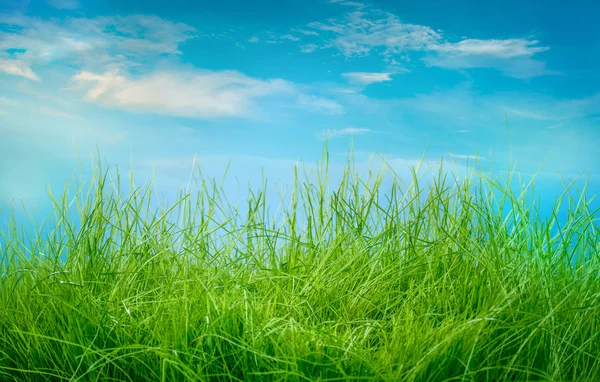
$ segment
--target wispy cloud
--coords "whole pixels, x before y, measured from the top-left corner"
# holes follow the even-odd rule
[[[539,46],[538,40],[517,39],[491,40],[468,39],[455,43],[444,43],[430,48],[436,54],[424,58],[426,64],[450,69],[493,68],[500,70],[506,75],[518,78],[528,78],[543,75],[560,74],[546,68],[546,64],[542,61],[531,59],[535,54],[547,51],[549,47]]]
[[[367,6],[363,3],[355,1],[341,0],[331,0],[328,2],[345,6],[354,7],[360,9],[361,9]]]
[[[300,94],[297,99],[297,103],[302,107],[309,110],[323,113],[328,114],[336,115],[344,113],[344,109],[342,105],[337,102],[333,100],[313,95],[308,95]]]
[[[296,29],[298,30],[293,30],[303,35],[308,36],[317,36],[320,34],[316,32],[304,29]]]
[[[236,71],[224,71],[218,72],[194,70],[196,71],[158,71],[139,78],[129,78],[118,72],[109,72],[101,74],[84,71],[74,76],[74,81],[81,86],[91,86],[83,97],[86,101],[99,103],[105,106],[137,111],[194,118],[249,117],[255,110],[254,99],[293,91],[292,85],[286,81],[278,79],[268,80],[260,80],[246,76]]]
[[[305,44],[300,46],[301,52],[306,53],[310,53],[314,51],[318,48],[318,45],[310,43],[309,44]]]
[[[451,69],[492,68],[502,71],[505,75],[520,78],[524,78],[557,73],[546,68],[546,63],[533,58],[538,54],[548,50],[548,46],[541,46],[537,40],[522,38],[496,39],[483,39],[469,38],[456,42],[446,41],[442,32],[430,26],[404,23],[394,14],[365,6],[365,10],[352,11],[337,19],[331,19],[325,22],[314,22],[307,25],[308,29],[316,31],[323,35],[322,48],[335,48],[347,57],[369,55],[373,53],[383,56],[384,61],[391,65],[397,65],[411,58],[407,55],[413,52],[420,52],[428,54],[422,59],[426,65]],[[333,2],[340,4],[346,3],[341,0]]]
[[[349,127],[345,128],[336,130],[327,130],[319,134],[318,136],[320,139],[324,139],[328,138],[331,139],[338,138],[351,135],[358,135],[370,133],[374,132],[373,130],[365,128],[359,128]]]
[[[390,81],[392,80],[391,73],[364,72],[351,72],[347,73],[343,73],[342,76],[352,83],[358,83],[364,85],[370,85],[368,84]]]
[[[77,0],[46,0],[48,4],[55,8],[60,9],[66,9],[70,10],[79,8],[81,5],[79,1]]]
[[[178,47],[186,41],[196,36],[196,29],[186,24],[168,21],[155,16],[136,15],[108,17],[51,19],[47,20],[18,15],[0,15],[0,25],[5,25],[0,30],[0,52],[17,49],[24,52],[21,58],[27,58],[27,63],[47,63],[60,60],[66,60],[91,65],[104,65],[112,63],[123,63],[133,59],[168,54],[176,55],[181,53]]]
[[[520,38],[516,39],[510,39],[500,40],[492,39],[488,40],[472,39],[468,39],[455,43],[446,43],[436,46],[435,51],[440,52],[454,54],[465,56],[485,56],[501,58],[505,59],[509,58],[526,56],[529,57],[537,53],[547,51],[549,47],[543,47],[535,46],[540,42],[536,40],[528,40]]]
[[[21,60],[17,59],[11,59],[7,60],[3,59],[0,59],[0,72],[6,73],[10,75],[19,76],[35,81],[39,81],[40,79],[26,63]]]
[[[306,36],[311,34],[318,35],[318,33],[310,31],[304,30],[295,29],[291,29],[288,33],[277,33],[273,31],[266,31],[257,33],[250,38],[248,42],[252,43],[256,43],[261,42],[268,44],[279,44],[293,42],[297,42],[301,41],[303,36]]]
[[[281,36],[281,39],[286,40],[295,41],[299,41],[300,39],[299,37],[289,34],[285,34]]]
[[[430,27],[419,25],[402,23],[394,14],[371,10],[367,13],[357,11],[348,13],[342,20],[331,20],[327,22],[314,22],[307,25],[311,29],[333,34],[327,45],[337,49],[347,57],[369,55],[374,49],[381,49],[384,56],[390,56],[410,50],[424,50],[427,46],[438,43],[442,37]]]

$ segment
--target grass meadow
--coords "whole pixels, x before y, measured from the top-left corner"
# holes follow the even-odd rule
[[[588,190],[565,180],[564,192],[549,217],[541,217],[533,182],[515,185],[515,170],[501,176],[472,167],[464,176],[448,171],[446,163],[432,169],[414,167],[411,179],[401,179],[388,169],[392,185],[382,188],[384,174],[376,171],[360,177],[350,159],[340,183],[329,182],[327,152],[313,178],[294,168],[296,182],[278,207],[266,203],[266,185],[250,190],[244,204],[229,201],[218,180],[194,176],[193,187],[182,188],[176,200],[163,201],[152,183],[136,186],[131,178],[97,165],[91,179],[76,178],[61,194],[48,193],[55,209],[49,219],[35,219],[32,229],[25,230],[14,219],[1,226],[0,329],[0,380],[35,381],[491,381],[503,380],[600,381],[600,228],[597,210],[592,210]],[[561,222],[558,211],[569,211]]]

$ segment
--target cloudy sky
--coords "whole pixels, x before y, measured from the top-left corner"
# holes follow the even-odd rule
[[[586,170],[597,188],[600,183],[600,78],[600,31],[597,27],[598,6],[591,0],[568,4],[557,1],[504,1],[497,7],[481,1],[305,0],[134,1],[98,0],[0,0],[0,200],[39,201],[49,183],[59,187],[73,172],[78,154],[86,159],[97,147],[108,164],[132,165],[142,173],[153,168],[167,188],[181,183],[189,173],[194,155],[208,175],[218,175],[231,158],[233,177],[244,178],[266,174],[284,181],[297,160],[315,163],[328,135],[333,165],[343,162],[353,136],[357,160],[366,162],[370,155],[382,156],[401,169],[412,164],[427,151],[427,160],[452,159],[462,166],[478,153],[484,163],[507,169],[510,144],[519,169],[525,174],[537,170],[544,162],[543,175],[548,185],[561,186],[558,170],[567,178]]]

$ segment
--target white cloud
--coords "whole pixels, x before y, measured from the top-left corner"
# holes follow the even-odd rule
[[[374,131],[366,128],[358,128],[350,127],[336,130],[329,130],[322,132],[319,136],[319,138],[323,139],[327,138],[332,139],[350,135],[357,135],[371,133]]]
[[[352,88],[336,87],[338,88],[333,88],[329,90],[334,93],[338,93],[346,95],[355,95],[359,93],[360,93],[361,89],[356,88]]]
[[[48,20],[16,15],[10,16],[0,14],[0,23],[8,27],[0,30],[0,50],[18,49],[26,52],[20,56],[27,58],[28,62],[46,63],[61,60],[69,60],[90,65],[105,65],[111,63],[122,63],[135,58],[166,54],[180,54],[179,46],[196,35],[196,29],[182,23],[171,22],[155,16],[136,15],[109,17],[52,19]]]
[[[424,59],[425,64],[450,69],[491,68],[499,70],[509,77],[526,78],[557,73],[547,69],[545,62],[534,59],[534,55],[547,51],[548,47],[539,45],[537,40],[521,38],[503,39],[477,39],[467,38],[457,42],[446,41],[440,31],[424,25],[404,23],[396,15],[367,7],[365,10],[349,12],[342,19],[330,19],[325,22],[315,22],[308,24],[308,28],[319,32],[325,37],[320,46],[324,48],[335,48],[347,57],[375,54],[382,55],[385,63],[398,64],[398,60],[410,61],[408,53],[419,52],[429,53]],[[341,0],[336,2],[342,4]]]
[[[254,113],[254,99],[293,91],[292,85],[286,81],[277,79],[264,81],[252,78],[235,71],[226,71],[216,72],[195,70],[186,72],[176,71],[160,71],[135,79],[128,78],[118,72],[108,72],[100,75],[83,70],[73,78],[81,86],[92,84],[83,98],[87,101],[99,103],[105,106],[152,113],[197,118],[246,117]]]
[[[489,40],[468,39],[455,43],[446,43],[430,47],[437,54],[424,58],[425,64],[451,69],[488,68],[495,68],[501,71],[506,75],[517,78],[528,78],[541,75],[558,74],[558,73],[547,69],[544,62],[532,59],[535,54],[547,51],[549,47],[539,46],[537,40],[521,39]]]
[[[9,60],[0,59],[0,71],[8,74],[16,76],[20,76],[34,81],[39,81],[40,79],[33,71],[28,65],[21,60],[17,59],[13,59]]]
[[[328,2],[333,3],[334,3],[345,6],[355,7],[359,9],[365,8],[365,4],[360,2],[343,0],[331,0]]]
[[[81,5],[79,1],[80,0],[46,0],[48,4],[55,8],[60,9],[65,9],[70,10],[79,8]]]
[[[99,31],[103,32],[101,36],[107,39],[109,44],[111,44],[121,52],[137,55],[162,54],[182,54],[179,49],[180,45],[196,36],[196,29],[184,23],[169,21],[156,16],[136,15],[130,16],[100,17],[91,20],[95,25],[94,32]],[[81,21],[84,25],[88,22],[85,19]],[[110,29],[114,32],[105,32]],[[124,33],[128,37],[122,37]]]
[[[290,34],[284,34],[286,35],[282,35],[281,38],[282,39],[293,41],[298,41],[301,39],[297,37]]]
[[[309,24],[308,27],[323,32],[331,32],[336,36],[328,42],[328,46],[335,47],[346,56],[362,56],[370,54],[373,50],[380,49],[382,54],[389,56],[412,50],[423,50],[428,46],[439,43],[441,36],[430,27],[419,25],[402,23],[395,15],[379,11],[366,12],[356,11],[348,13],[342,21],[331,20],[326,23],[317,22]]]
[[[259,33],[248,40],[248,42],[255,43],[262,41],[268,44],[278,44],[285,43],[290,41],[297,42],[301,40],[301,38],[294,34],[299,34],[306,35],[306,33],[312,33],[311,31],[307,31],[295,29],[292,29],[287,33],[282,34],[271,31],[267,31]]]
[[[315,32],[316,31],[311,31],[303,29],[298,29],[297,32],[307,36],[319,36],[319,33]]]
[[[365,85],[369,85],[369,84],[389,81],[393,80],[392,79],[389,73],[365,72],[351,72],[347,73],[343,73],[342,76],[352,83],[357,83]]]
[[[343,106],[337,102],[333,100],[317,96],[311,95],[310,96],[304,95],[299,95],[297,99],[298,105],[310,110],[334,115],[343,114],[344,110]]]
[[[511,58],[521,56],[531,57],[536,53],[543,52],[549,49],[548,47],[540,47],[536,46],[539,42],[536,40],[528,40],[520,38],[518,39],[508,39],[502,40],[492,39],[488,40],[472,39],[468,39],[455,43],[445,43],[435,47],[435,51],[466,56],[484,56],[502,58]]]
[[[303,53],[310,53],[317,49],[319,47],[315,44],[310,43],[308,44],[307,44],[300,46],[302,54]]]

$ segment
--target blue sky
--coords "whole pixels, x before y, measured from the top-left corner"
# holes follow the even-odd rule
[[[540,179],[542,194],[549,200],[563,188],[557,171],[569,178],[583,171],[590,174],[592,193],[600,191],[600,75],[600,32],[595,23],[600,6],[591,1],[570,5],[556,1],[504,1],[500,7],[479,1],[381,1],[362,2],[349,0],[215,1],[169,1],[1,0],[0,11],[0,200],[10,201],[20,198],[30,204],[43,203],[47,184],[59,189],[77,164],[77,152],[86,159],[97,146],[108,164],[133,165],[140,174],[151,174],[152,165],[162,187],[173,188],[186,180],[195,156],[207,175],[219,175],[230,158],[233,162],[230,174],[239,179],[260,178],[262,168],[271,179],[288,182],[296,161],[316,162],[328,133],[333,168],[341,167],[353,136],[358,163],[367,166],[369,156],[382,155],[402,174],[427,151],[427,160],[452,159],[461,167],[478,152],[484,165],[508,168],[509,146],[505,115],[509,123],[513,154],[518,170],[528,175],[545,163]]]

